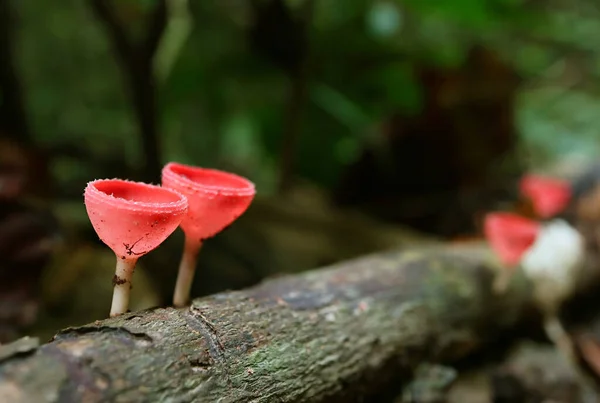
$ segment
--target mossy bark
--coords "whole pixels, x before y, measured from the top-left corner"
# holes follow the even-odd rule
[[[495,268],[486,249],[475,247],[445,247],[436,246],[417,251],[374,255],[298,275],[273,279],[247,290],[223,293],[193,301],[192,306],[184,309],[162,308],[128,314],[59,332],[49,343],[36,347],[24,342],[24,347],[0,346],[0,402],[275,402],[352,402],[371,396],[387,387],[400,384],[411,370],[422,361],[445,361],[463,357],[514,324],[528,303],[527,283],[516,277],[505,294],[497,296],[491,290]]]

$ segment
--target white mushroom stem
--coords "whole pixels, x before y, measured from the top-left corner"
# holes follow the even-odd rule
[[[203,243],[193,241],[187,237],[186,237],[184,249],[180,265],[173,298],[173,305],[176,307],[183,307],[187,305],[190,299],[190,293],[196,269],[198,254]]]
[[[580,378],[582,386],[588,390],[594,390],[593,383],[581,368],[576,355],[572,339],[563,326],[558,316],[559,309],[562,303],[573,294],[581,268],[585,258],[585,244],[582,235],[574,228],[563,220],[553,220],[542,228],[535,241],[521,261],[522,268],[533,284],[534,297],[544,316],[544,329],[548,337],[571,365]]]
[[[128,311],[132,277],[138,259],[125,259],[117,258],[115,275],[113,279],[114,290],[110,314],[111,317],[117,316]]]
[[[531,281],[533,285],[534,296],[543,313],[552,313],[557,312],[563,302],[573,294],[585,257],[585,243],[581,234],[566,221],[557,219],[550,222],[542,227],[534,243],[526,252],[520,262],[524,272]]]

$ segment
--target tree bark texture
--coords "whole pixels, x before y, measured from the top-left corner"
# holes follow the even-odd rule
[[[49,343],[36,347],[29,338],[0,347],[0,402],[352,402],[371,397],[391,387],[396,389],[409,378],[412,369],[422,362],[447,362],[464,357],[483,343],[491,341],[516,322],[529,303],[528,283],[517,275],[504,295],[494,295],[491,289],[495,266],[486,248],[468,246],[435,246],[413,251],[378,254],[297,275],[275,278],[249,289],[218,294],[194,300],[192,306],[184,309],[160,308],[132,313],[59,332]]]

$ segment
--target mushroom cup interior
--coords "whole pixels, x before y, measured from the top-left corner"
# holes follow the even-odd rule
[[[203,187],[219,189],[225,189],[235,191],[249,192],[254,190],[254,184],[248,180],[240,176],[234,174],[212,169],[202,168],[198,168],[182,165],[172,165],[170,168],[172,172],[182,177],[191,181],[195,184]]]
[[[175,203],[181,201],[181,196],[173,191],[155,186],[133,182],[117,180],[108,180],[95,183],[94,186],[97,190],[107,196],[110,196],[131,202],[140,203]]]

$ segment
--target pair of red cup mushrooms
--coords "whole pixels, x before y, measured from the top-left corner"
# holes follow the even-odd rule
[[[503,265],[509,270],[502,273],[505,280],[510,277],[511,269],[520,266],[530,278],[537,289],[537,296],[544,307],[554,311],[571,290],[577,277],[574,271],[579,268],[582,259],[584,242],[580,233],[566,221],[556,217],[566,209],[571,200],[571,188],[568,182],[556,179],[534,175],[525,175],[520,182],[520,194],[530,201],[535,214],[540,220],[530,219],[513,213],[496,212],[486,215],[484,225],[485,237]],[[561,291],[547,296],[543,288],[547,288],[551,281],[554,291]],[[558,247],[552,247],[558,242]]]
[[[212,237],[230,225],[247,210],[255,195],[255,186],[251,181],[238,175],[218,170],[196,167],[172,162],[164,166],[162,173],[162,186],[117,179],[105,179],[89,182],[84,193],[85,206],[92,225],[100,239],[113,250],[117,259],[115,274],[113,278],[114,290],[110,316],[116,316],[128,310],[132,276],[138,259],[156,248],[180,226],[185,233],[185,243],[172,303],[178,308],[188,304],[199,251],[205,239]]]
[[[529,219],[512,213],[498,212],[488,214],[485,218],[484,233],[492,249],[506,269],[499,277],[501,286],[495,291],[503,292],[514,268],[520,268],[531,281],[534,299],[543,316],[545,332],[549,338],[572,364],[574,370],[578,372],[584,387],[593,391],[593,384],[579,365],[571,338],[564,328],[559,318],[559,311],[562,304],[574,292],[580,271],[586,263],[586,243],[582,234],[573,224],[559,217],[564,213],[572,199],[571,185],[567,182],[551,178],[529,175],[523,178],[520,184],[521,194],[530,200],[534,211],[540,220]]]

